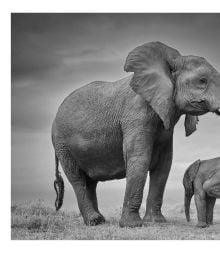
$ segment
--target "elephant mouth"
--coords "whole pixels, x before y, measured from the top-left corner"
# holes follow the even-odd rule
[[[209,109],[205,101],[191,101],[190,104],[190,108],[191,106],[190,111],[192,112],[189,112],[193,115],[202,115],[210,111],[209,110]]]
[[[220,116],[220,107],[214,110],[209,107],[211,106],[207,106],[209,105],[203,101],[202,102],[196,103],[197,102],[192,102],[191,105],[193,109],[191,109],[191,114],[194,115],[202,115],[209,112],[212,112],[218,116]]]

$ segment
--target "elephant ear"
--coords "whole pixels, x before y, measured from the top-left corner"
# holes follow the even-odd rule
[[[201,161],[199,160],[196,161],[188,167],[184,175],[183,182],[183,186],[184,184],[185,191],[187,195],[193,195],[194,192],[193,187],[193,182],[197,174]]]
[[[192,197],[194,193],[194,190],[193,183],[197,174],[201,162],[202,161],[198,160],[196,161],[188,167],[184,175],[183,182],[183,183],[185,190],[184,201],[185,215],[188,222],[190,221],[190,205]]]
[[[185,128],[185,133],[187,137],[191,135],[192,133],[196,131],[197,127],[196,129],[196,126],[199,121],[199,120],[198,116],[194,116],[187,114],[186,113],[185,120],[185,124],[184,122]]]
[[[174,59],[181,54],[178,51],[163,44],[159,42],[151,42],[138,47],[129,53],[124,66],[124,70],[127,72],[135,72],[131,80],[130,85],[135,92],[143,97],[147,101],[163,122],[165,128],[169,130],[172,115],[174,102],[173,101],[173,95],[174,89],[173,80],[171,72],[174,67]]]

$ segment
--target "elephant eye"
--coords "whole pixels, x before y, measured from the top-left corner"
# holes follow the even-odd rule
[[[207,84],[207,79],[203,77],[204,78],[200,78],[199,81],[199,82],[201,85],[206,84]]]
[[[206,77],[202,77],[198,79],[197,82],[197,87],[201,89],[203,89],[207,87],[208,81]]]

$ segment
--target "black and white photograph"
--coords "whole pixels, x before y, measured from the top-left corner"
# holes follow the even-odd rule
[[[220,13],[21,13],[11,12],[11,240],[220,240],[220,25]]]

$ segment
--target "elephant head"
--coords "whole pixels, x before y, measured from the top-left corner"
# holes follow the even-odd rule
[[[165,128],[169,129],[172,123],[174,112],[178,111],[181,114],[186,114],[185,123],[186,137],[196,130],[196,125],[198,121],[198,116],[210,112],[214,112],[220,116],[220,75],[204,58],[195,56],[181,56],[178,51],[159,42],[151,42],[138,47],[129,53],[125,63],[124,70],[127,72],[134,72],[130,85],[135,92],[144,98],[158,115],[163,122]]]
[[[202,161],[198,160],[196,161],[188,167],[184,175],[183,180],[183,184],[185,189],[184,204],[186,218],[189,223],[190,220],[190,207],[191,199],[194,194],[194,188],[193,183],[198,171],[201,162]]]

